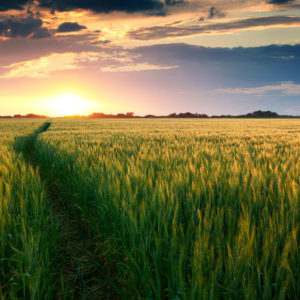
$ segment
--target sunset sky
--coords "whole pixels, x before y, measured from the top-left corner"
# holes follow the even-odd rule
[[[271,110],[281,114],[300,115],[300,0],[270,0],[266,1],[246,0],[108,0],[0,0],[0,115],[34,113],[55,116],[78,114],[89,114],[93,112],[115,113],[132,111],[136,114],[163,114],[186,112],[213,114],[239,114],[259,110]]]

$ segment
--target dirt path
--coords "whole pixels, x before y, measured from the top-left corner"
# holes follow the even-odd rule
[[[58,272],[57,284],[62,285],[57,295],[57,299],[114,299],[118,298],[114,294],[107,279],[101,270],[105,268],[97,262],[94,244],[83,224],[79,219],[70,214],[69,209],[63,203],[55,193],[55,186],[48,190],[48,196],[59,225],[58,234],[58,264],[57,268]]]

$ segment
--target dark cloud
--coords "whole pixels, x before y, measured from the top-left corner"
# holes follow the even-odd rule
[[[47,28],[42,28],[38,29],[33,35],[32,38],[35,39],[39,39],[51,37],[51,34]]]
[[[165,44],[141,47],[130,50],[132,55],[135,59],[135,63],[147,63],[153,65],[161,65],[178,66],[178,69],[173,69],[170,75],[177,82],[174,86],[188,90],[194,90],[199,91],[199,87],[207,89],[211,83],[211,88],[222,88],[223,84],[228,87],[238,85],[242,86],[253,85],[266,85],[270,83],[288,81],[292,81],[300,83],[300,45],[272,45],[260,47],[252,47],[246,48],[242,47],[230,48],[212,48],[183,44]],[[182,80],[182,85],[179,80]]]
[[[208,11],[208,14],[207,19],[222,18],[224,18],[226,16],[224,12],[223,11],[219,9],[214,6],[211,6]],[[205,20],[205,17],[201,16],[199,19],[200,22]]]
[[[281,60],[286,62],[287,57],[293,58],[294,62],[297,61],[297,64],[300,64],[300,44],[294,45],[273,45],[257,47],[246,47],[224,48],[219,47],[214,48],[192,45],[180,43],[176,44],[162,44],[150,46],[137,47],[129,51],[136,57],[139,59],[143,59],[147,56],[147,62],[152,63],[159,63],[164,61],[168,64],[177,64],[181,65],[188,62],[195,63],[195,62],[202,63],[206,61],[212,62],[217,61],[236,61],[237,63],[241,61],[258,62],[260,63],[266,61],[275,63]],[[300,73],[297,77],[300,79]]]
[[[128,13],[143,12],[154,15],[166,15],[169,7],[185,4],[191,7],[197,7],[196,3],[191,4],[190,2],[183,0],[37,0],[38,5],[41,7],[52,9],[52,12],[59,11],[68,11],[78,9],[85,9],[102,13],[109,13],[115,11],[119,11]],[[19,10],[23,9],[25,5],[33,2],[33,0],[0,0],[0,11],[6,11],[10,9],[14,9]],[[267,0],[268,3],[278,5],[285,5],[296,0]],[[213,17],[218,16],[217,10],[213,5],[211,8]],[[207,5],[213,4],[213,1],[208,1]],[[198,2],[203,6],[204,2],[200,1]],[[222,12],[218,12],[222,15]]]
[[[99,40],[97,41],[91,42],[91,45],[102,45],[111,43],[111,41],[109,40]]]
[[[11,9],[15,9],[19,10],[23,9],[23,6],[30,0],[0,0],[0,11],[5,11]]]
[[[61,24],[60,24],[57,30],[57,32],[76,32],[80,31],[87,28],[86,27],[86,26],[79,25],[77,22],[66,22]]]
[[[109,13],[115,11],[120,11],[128,13],[143,12],[155,12],[158,14],[165,14],[165,11],[168,6],[173,6],[178,4],[182,4],[185,0],[166,0],[163,2],[159,0],[39,0],[40,6],[50,8],[52,12],[59,11],[68,11],[78,9],[85,9],[101,13]]]
[[[272,17],[267,17],[249,18],[231,22],[210,24],[206,25],[195,25],[187,27],[165,26],[156,26],[152,27],[142,28],[128,32],[128,36],[132,39],[141,40],[150,40],[193,35],[214,33],[221,32],[228,32],[236,30],[241,30],[258,27],[265,27],[279,25],[300,25],[300,17],[278,16],[270,16]]]
[[[225,13],[218,9],[214,6],[212,6],[211,8],[210,6],[208,17],[208,19],[219,18],[223,18],[225,17]]]
[[[1,21],[0,22],[0,36],[2,36],[12,38],[22,37],[24,38],[29,36],[33,34],[34,38],[39,38],[46,37],[50,36],[50,32],[45,28],[42,28],[43,22],[40,18],[35,18],[31,16],[30,16],[26,18],[19,18],[11,16],[11,17],[5,19]]]
[[[184,0],[165,0],[166,5],[170,6],[184,3]]]
[[[269,3],[274,4],[283,5],[281,4],[286,4],[290,2],[292,2],[295,0],[270,0]]]

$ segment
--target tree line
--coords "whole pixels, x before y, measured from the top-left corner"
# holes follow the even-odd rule
[[[86,118],[90,119],[107,118],[284,118],[288,117],[291,118],[300,116],[280,115],[275,112],[269,111],[264,111],[258,110],[253,112],[245,114],[239,115],[215,115],[209,116],[206,114],[193,113],[189,112],[181,113],[172,113],[168,115],[158,115],[148,114],[144,116],[137,116],[132,112],[113,114],[98,113],[96,112],[91,114],[87,116],[75,115],[71,116],[59,117],[57,118]],[[41,115],[31,113],[24,115],[18,114],[11,116],[0,116],[0,118],[4,118],[8,119],[15,118],[50,118],[49,116]]]

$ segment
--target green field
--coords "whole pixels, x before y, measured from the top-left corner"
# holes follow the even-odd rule
[[[0,299],[296,299],[300,297],[299,216],[299,179],[300,119],[214,119],[202,120],[138,119],[118,120],[52,120],[49,130],[32,134],[44,121],[0,121],[0,197]]]
[[[57,226],[54,220],[52,213],[47,204],[46,197],[47,192],[39,177],[39,174],[27,163],[22,155],[14,151],[14,139],[16,135],[30,133],[43,123],[40,121],[1,121],[0,124],[0,299],[50,299],[54,293],[55,288],[53,284],[55,269],[53,264],[55,259],[56,254],[55,247],[57,242],[56,237]]]

